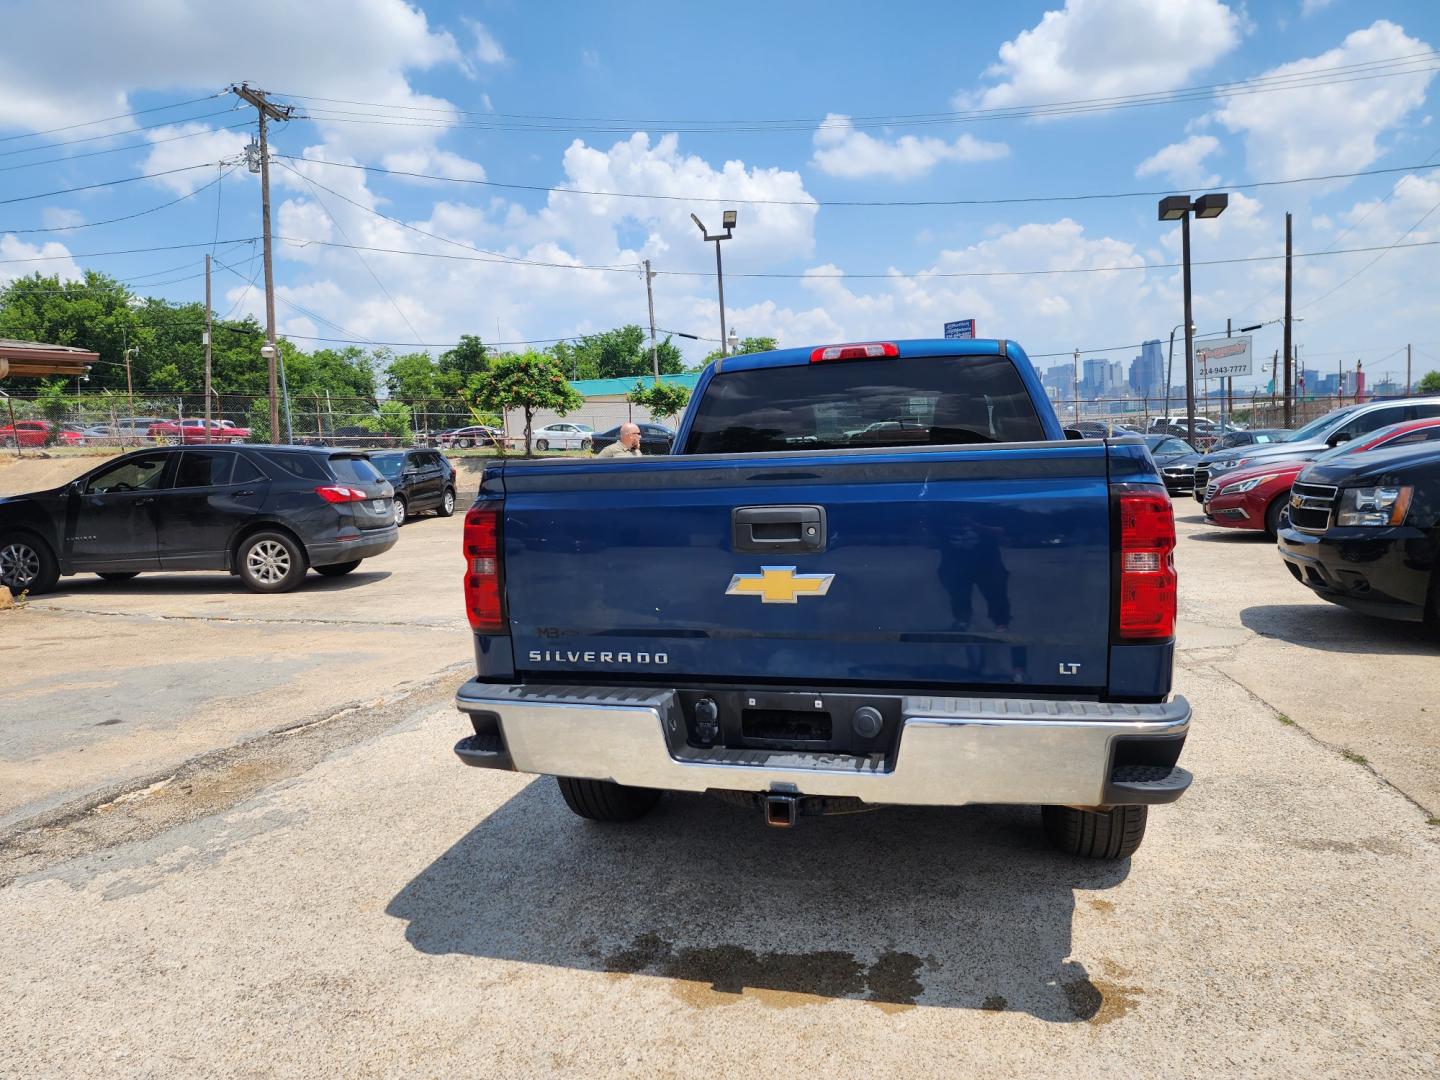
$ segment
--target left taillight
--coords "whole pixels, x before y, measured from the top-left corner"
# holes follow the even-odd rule
[[[326,485],[315,488],[315,493],[329,503],[349,503],[365,501],[368,497],[362,490],[342,485]]]
[[[463,544],[466,561],[464,586],[467,615],[473,630],[489,634],[503,634],[508,632],[503,610],[501,575],[500,530],[501,510],[475,507],[466,514],[463,533]]]
[[[1171,500],[1162,492],[1153,489],[1122,491],[1117,498],[1119,543],[1118,600],[1118,633],[1121,640],[1152,640],[1173,638],[1177,612],[1177,576],[1174,564],[1176,537]]]

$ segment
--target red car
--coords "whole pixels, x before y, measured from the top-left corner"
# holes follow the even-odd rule
[[[1397,423],[1377,430],[1362,438],[1340,444],[1313,457],[1279,460],[1227,473],[1209,482],[1205,493],[1204,512],[1207,523],[1223,527],[1265,531],[1271,538],[1277,535],[1280,516],[1287,503],[1291,488],[1298,474],[1313,461],[1326,461],[1376,448],[1440,440],[1440,418],[1428,418]]]
[[[205,419],[185,418],[179,421],[168,421],[151,425],[148,430],[149,437],[180,441],[184,444],[234,443],[247,441],[251,434],[250,429],[239,427],[230,421],[210,420],[208,432]]]
[[[22,420],[0,428],[0,445],[9,448],[41,448],[52,442],[59,445],[74,446],[86,446],[86,438],[79,432],[62,426],[58,428],[47,420]]]

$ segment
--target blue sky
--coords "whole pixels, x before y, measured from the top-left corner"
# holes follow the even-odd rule
[[[1404,344],[1413,342],[1416,372],[1440,367],[1439,247],[1384,248],[1440,241],[1440,168],[1440,133],[1433,121],[1440,11],[1433,2],[1060,0],[1004,5],[732,4],[719,11],[650,4],[403,3],[399,0],[261,0],[245,5],[98,1],[78,20],[60,4],[0,2],[0,280],[38,268],[71,276],[93,266],[170,299],[200,298],[199,260],[217,238],[216,310],[264,314],[257,280],[258,184],[237,160],[254,114],[217,90],[246,79],[310,116],[274,130],[275,233],[288,239],[276,247],[280,328],[308,346],[327,338],[445,346],[467,331],[495,341],[550,339],[647,319],[640,259],[652,259],[660,327],[718,338],[712,255],[687,217],[694,210],[714,228],[724,207],[739,210],[739,228],[725,247],[727,314],[742,335],[773,334],[784,344],[938,335],[945,319],[975,317],[983,334],[1013,338],[1040,355],[1079,348],[1122,361],[1182,320],[1179,283],[1178,260],[1178,229],[1155,221],[1155,197],[996,203],[1007,198],[1168,190],[1230,190],[1226,215],[1194,225],[1194,259],[1255,260],[1194,268],[1198,329],[1279,319],[1284,211],[1294,211],[1296,252],[1374,250],[1296,260],[1297,341],[1306,364],[1327,371],[1356,362],[1403,377]],[[1099,99],[1125,105],[1038,117],[1035,106]],[[1379,176],[1255,188],[1254,182],[1374,170]],[[27,196],[177,169],[187,171],[69,194]],[[981,200],[981,206],[844,206],[839,204],[942,201]],[[672,196],[665,200],[567,194],[550,188]],[[1267,356],[1281,339],[1275,325],[1257,333],[1256,351]],[[1249,81],[1244,94],[1218,94],[1203,88]],[[1176,92],[1157,104],[1134,105],[1135,96]],[[490,183],[428,181],[398,172]],[[686,343],[695,360],[712,345]]]

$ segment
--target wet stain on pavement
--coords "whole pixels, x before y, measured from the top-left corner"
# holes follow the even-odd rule
[[[986,997],[983,1001],[981,1005],[982,1010],[999,1012],[1005,1010],[1008,1005],[1008,1001],[1003,995],[993,994]]]
[[[1141,987],[1085,977],[1061,984],[1068,1006],[1075,1017],[1098,1027],[1122,1018],[1134,1008],[1143,994]],[[1129,975],[1127,970],[1112,961],[1101,961],[1111,978],[1119,979]]]
[[[925,989],[916,976],[925,962],[911,953],[885,951],[868,967],[849,952],[826,950],[804,953],[760,952],[734,945],[678,948],[653,933],[636,936],[629,946],[607,956],[602,963],[607,972],[621,975],[652,974],[675,980],[675,994],[695,1008],[732,1004],[745,995],[773,1008],[794,1008],[836,998],[863,999],[888,1012],[912,1008]]]

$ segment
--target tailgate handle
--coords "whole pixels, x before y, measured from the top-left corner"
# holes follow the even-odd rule
[[[736,508],[732,514],[732,546],[734,551],[772,553],[816,552],[824,550],[826,542],[826,516],[823,506],[752,506]]]

